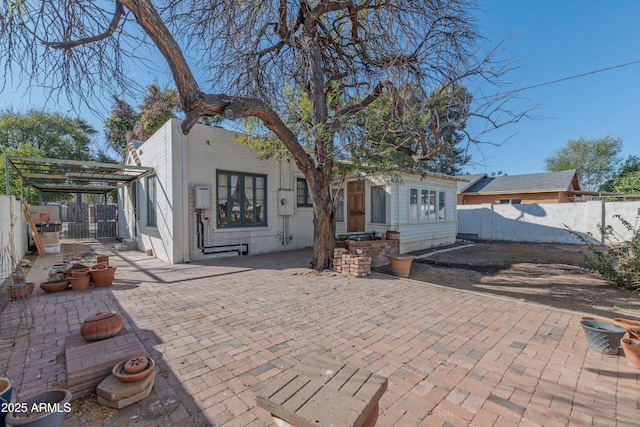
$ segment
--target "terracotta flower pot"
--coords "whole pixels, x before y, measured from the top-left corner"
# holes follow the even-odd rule
[[[90,273],[90,272],[89,268],[81,268],[83,269],[78,269],[70,270],[71,278],[76,277],[81,277],[85,276],[89,277]]]
[[[102,269],[91,270],[90,275],[91,273],[91,278],[95,286],[99,287],[108,286],[112,285],[115,276],[116,266],[112,266]]]
[[[61,426],[66,413],[65,411],[70,409],[69,403],[72,397],[72,393],[65,389],[52,389],[28,399],[25,403],[26,408],[42,407],[47,409],[27,416],[24,412],[12,412],[7,414],[6,419],[7,424],[14,426],[39,426],[54,427]]]
[[[84,275],[72,275],[69,280],[71,285],[71,289],[75,291],[85,290],[89,288],[90,278],[88,272]]]
[[[389,254],[387,256],[390,262],[392,273],[396,276],[405,278],[409,276],[411,265],[413,261],[416,257],[412,255],[402,254]]]
[[[9,290],[9,295],[11,299],[25,298],[31,295],[35,286],[35,283],[22,283],[10,285]]]
[[[108,266],[106,262],[99,262],[90,267],[90,271],[99,270],[107,268]]]
[[[122,319],[116,312],[102,313],[99,312],[95,315],[85,319],[81,325],[80,334],[88,341],[97,341],[112,337],[120,331],[122,327]]]
[[[629,365],[636,368],[640,368],[640,340],[636,339],[628,338],[623,338],[619,341],[623,349],[626,360]]]
[[[109,266],[109,256],[107,255],[99,255],[101,256],[96,256],[96,263],[98,264],[103,262],[106,263],[107,266]]]
[[[386,232],[386,239],[389,240],[399,240],[400,238],[400,233],[399,231],[389,230],[387,231]]]
[[[151,358],[147,358],[147,363],[144,369],[136,373],[132,374],[128,374],[124,369],[125,364],[129,362],[129,360],[121,362],[114,366],[112,370],[112,374],[119,380],[123,382],[133,382],[138,381],[142,379],[151,374],[155,366],[155,361]]]
[[[67,289],[69,285],[69,279],[63,279],[59,280],[51,280],[40,284],[41,289],[46,292],[56,292],[63,291]]]
[[[640,329],[640,321],[631,319],[623,318],[613,318],[613,322],[617,325],[623,328],[628,329]]]

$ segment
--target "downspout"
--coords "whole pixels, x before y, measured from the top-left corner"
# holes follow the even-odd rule
[[[187,160],[186,149],[186,136],[181,131],[181,152],[182,192],[182,199],[183,213],[182,217],[183,229],[182,235],[183,247],[183,253],[184,263],[190,263],[189,250],[189,244],[190,240],[189,235],[189,217],[188,213],[189,209],[188,202],[188,184],[186,176],[187,170],[186,164]]]

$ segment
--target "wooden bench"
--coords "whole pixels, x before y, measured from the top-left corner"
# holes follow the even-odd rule
[[[356,367],[343,362],[314,354],[266,383],[257,393],[257,404],[270,412],[279,427],[319,427],[324,426],[347,427],[370,427],[375,425],[379,411],[378,402],[388,385],[387,378]]]

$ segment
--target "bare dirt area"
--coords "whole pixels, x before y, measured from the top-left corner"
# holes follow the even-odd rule
[[[587,268],[584,260],[585,247],[577,245],[489,242],[473,244],[467,248],[462,244],[456,244],[457,249],[444,252],[435,251],[427,257],[414,261],[409,278],[454,288],[495,294],[564,309],[572,310],[600,316],[613,317],[630,317],[614,309],[613,305],[619,303],[640,303],[640,293],[608,285],[597,272],[591,271]],[[385,266],[375,270],[386,273],[391,273],[390,266]]]

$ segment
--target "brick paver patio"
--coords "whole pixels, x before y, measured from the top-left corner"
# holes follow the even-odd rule
[[[206,262],[169,266],[138,252],[111,253],[111,262],[119,267],[113,287],[48,294],[36,289],[29,300],[34,312],[34,329],[11,342],[0,341],[0,362],[22,398],[44,391],[65,379],[63,347],[66,336],[79,330],[82,320],[98,311],[115,310],[122,315],[126,329],[133,331],[157,364],[158,372],[153,392],[147,399],[117,412],[105,425],[155,425],[272,426],[270,415],[255,404],[255,389],[263,382],[312,353],[338,358],[389,378],[388,389],[380,401],[379,426],[587,426],[638,426],[640,397],[640,370],[629,367],[622,355],[605,355],[589,351],[579,325],[580,313],[559,310],[510,299],[457,290],[377,274],[364,278],[351,278],[328,272],[319,274],[308,269],[310,250],[220,259]],[[73,418],[66,418],[64,426],[85,425]],[[32,274],[44,271],[42,257]]]

